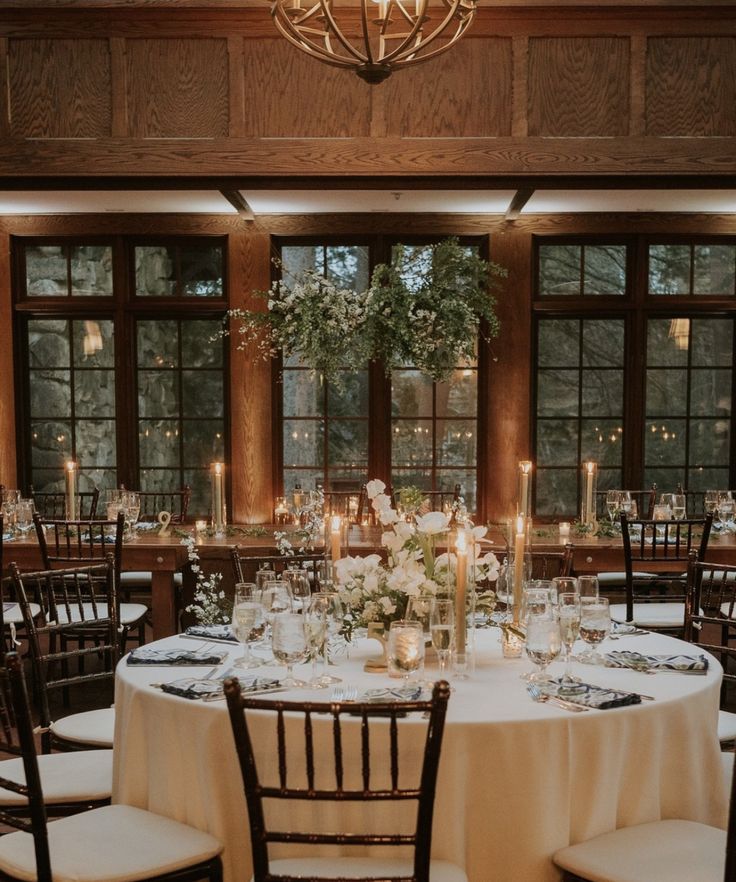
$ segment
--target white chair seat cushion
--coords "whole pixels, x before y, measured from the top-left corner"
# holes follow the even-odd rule
[[[37,756],[44,801],[48,804],[56,804],[110,799],[112,787],[112,750],[89,750]],[[0,762],[0,776],[19,783],[25,783],[25,776],[21,757]],[[18,794],[0,788],[0,806],[27,805],[27,799]]]
[[[3,619],[5,625],[13,624],[17,626],[24,624],[23,616],[20,607],[17,603],[14,603],[3,610]],[[30,603],[29,608],[32,618],[36,618],[42,610],[38,604]]]
[[[732,782],[735,754],[730,751],[724,751],[719,755],[721,756],[723,780],[729,793],[730,791]]]
[[[553,860],[560,867],[591,882],[723,882],[725,859],[726,831],[690,821],[678,820],[665,820],[620,829],[579,844],[562,849],[555,854]]]
[[[97,613],[95,617],[91,603],[82,603],[81,613],[78,605],[70,607],[71,617],[71,622],[76,623],[86,620],[90,620],[90,626],[94,626],[96,619],[103,619],[107,617],[107,604],[103,602],[96,605]],[[144,604],[130,603],[120,603],[120,625],[127,625],[134,624],[147,614],[147,608]],[[67,624],[70,620],[66,609],[58,607],[57,611],[59,624]]]
[[[720,608],[720,613],[727,618],[736,618],[736,603],[727,602],[722,604]]]
[[[210,835],[167,818],[130,806],[112,805],[57,820],[48,824],[49,847],[54,882],[131,882],[171,872],[212,858],[221,852],[222,845]],[[19,880],[36,880],[33,838],[30,833],[16,832],[0,837],[0,869]]]
[[[51,730],[56,737],[72,742],[87,744],[101,748],[112,748],[113,743],[115,720],[115,709],[111,707],[71,715],[55,721],[51,724]]]
[[[736,713],[720,710],[718,718],[718,738],[720,742],[736,740]]]
[[[120,573],[120,585],[123,590],[130,590],[136,588],[144,588],[151,589],[152,581],[152,573],[149,571],[126,571]],[[181,587],[183,583],[183,576],[179,571],[173,574],[173,582],[176,587]]]
[[[597,574],[599,586],[606,587],[617,587],[626,585],[626,572],[603,572]],[[656,578],[654,574],[642,572],[634,572],[632,578],[646,580]]]
[[[683,603],[673,602],[654,602],[652,603],[634,603],[632,623],[642,628],[673,627],[684,627],[685,607]],[[610,607],[610,614],[612,619],[617,622],[627,622],[626,613],[626,604],[615,604]]]
[[[409,860],[380,858],[373,859],[365,857],[305,857],[269,861],[269,872],[274,875],[290,875],[307,880],[321,877],[328,878],[357,878],[411,876],[414,864]],[[467,877],[463,870],[453,864],[443,861],[431,861],[430,872],[430,882],[467,882]]]

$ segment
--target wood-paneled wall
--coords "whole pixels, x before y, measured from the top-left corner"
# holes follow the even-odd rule
[[[0,178],[66,177],[186,177],[228,179],[409,176],[522,180],[534,176],[708,175],[720,180],[736,171],[736,7],[719,7],[483,8],[466,38],[444,56],[394,75],[383,86],[368,86],[352,74],[309,59],[277,36],[266,11],[227,9],[0,10],[0,113]]]
[[[0,466],[0,483],[15,484],[17,479],[13,383],[8,381],[18,369],[13,362],[10,266],[10,236],[39,236],[145,234],[183,235],[214,234],[227,236],[231,305],[247,304],[253,289],[264,289],[270,283],[271,236],[376,234],[399,235],[410,229],[414,235],[452,234],[489,235],[491,258],[509,270],[497,301],[502,333],[493,343],[486,398],[479,405],[489,413],[488,432],[478,446],[486,463],[481,490],[489,518],[505,517],[513,508],[516,491],[516,463],[530,457],[532,239],[534,235],[625,234],[736,235],[736,215],[658,215],[636,214],[522,216],[518,221],[506,222],[497,216],[467,215],[398,215],[266,216],[249,225],[236,216],[108,215],[94,216],[0,217]],[[237,522],[263,522],[270,518],[273,495],[273,447],[271,435],[272,393],[271,366],[231,348],[230,444],[232,459],[232,514]]]

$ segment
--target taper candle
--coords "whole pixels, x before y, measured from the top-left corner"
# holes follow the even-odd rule
[[[524,560],[526,539],[525,532],[525,518],[521,516],[516,518],[516,530],[514,546],[514,576],[513,599],[513,618],[514,624],[518,625],[522,598],[523,582]]]
[[[65,466],[65,512],[67,520],[76,520],[78,517],[77,494],[77,464],[72,461],[68,461]]]
[[[466,636],[467,618],[466,605],[467,583],[467,543],[465,530],[458,531],[456,542],[456,580],[455,603],[455,645],[457,654],[464,654],[466,650]]]
[[[219,462],[212,463],[212,524],[216,533],[222,533],[224,525],[224,513],[223,472],[224,468],[223,464]]]
[[[335,563],[340,559],[341,553],[341,527],[342,529],[341,517],[338,515],[331,517],[330,525],[331,552],[333,567],[333,577],[337,577],[334,571]]]

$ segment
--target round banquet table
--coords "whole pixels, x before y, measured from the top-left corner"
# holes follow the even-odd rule
[[[576,673],[592,684],[647,693],[657,699],[632,706],[578,713],[531,701],[519,676],[531,667],[528,659],[503,660],[497,628],[476,631],[476,668],[470,679],[454,682],[442,749],[433,832],[432,856],[463,866],[471,882],[551,882],[561,878],[550,857],[559,848],[622,827],[664,818],[683,818],[725,827],[727,802],[716,731],[722,669],[712,657],[706,676],[659,672],[652,676],[629,670],[575,665]],[[145,808],[212,833],[224,843],[225,882],[248,882],[251,872],[247,812],[225,701],[203,703],[165,694],[150,684],[206,674],[204,668],[137,667],[122,660],[117,671],[113,802]],[[344,681],[362,690],[396,684],[385,675],[363,673],[363,662],[379,648],[375,641],[361,640],[334,670]],[[651,634],[604,642],[602,650],[629,649],[645,652],[693,654],[694,648],[670,637]],[[329,690],[301,690],[277,695],[278,699],[329,700]],[[173,636],[150,646],[195,649],[204,644]],[[239,646],[216,645],[229,652],[228,665],[243,653]],[[261,667],[258,675],[279,676],[284,668]],[[437,672],[429,665],[424,675],[430,678]],[[559,663],[552,664],[551,673],[562,671]],[[296,668],[308,679],[308,666]]]

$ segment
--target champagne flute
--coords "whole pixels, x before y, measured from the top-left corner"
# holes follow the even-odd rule
[[[263,605],[257,598],[257,590],[254,583],[236,583],[235,588],[233,609],[232,628],[237,638],[243,645],[244,655],[233,664],[238,668],[249,669],[261,666],[265,662],[252,656],[250,649],[250,642],[263,636],[264,622],[265,622]]]
[[[620,508],[621,498],[621,491],[617,490],[608,490],[606,493],[606,507],[612,527]]]
[[[454,601],[447,599],[434,599],[429,618],[431,640],[438,658],[440,678],[444,679],[448,661],[454,644],[455,619],[454,614]]]
[[[546,612],[541,614],[532,613],[527,617],[526,632],[526,651],[529,658],[539,669],[528,678],[529,682],[537,684],[546,684],[550,682],[550,678],[546,673],[546,669],[550,662],[559,656],[561,649],[561,639],[559,619],[554,609],[550,606]]]
[[[304,617],[298,613],[288,612],[280,612],[273,615],[272,630],[272,649],[275,659],[286,666],[286,676],[281,684],[288,688],[304,688],[308,685],[304,681],[294,677],[292,668],[295,664],[304,660],[307,652],[307,643]]]
[[[311,654],[312,674],[308,684],[311,688],[318,689],[327,688],[328,684],[323,677],[318,676],[316,667],[318,655],[326,653],[326,643],[329,607],[329,597],[322,594],[316,593],[310,597],[303,610],[305,631]]]
[[[572,675],[571,667],[572,651],[573,646],[579,635],[581,615],[581,599],[579,594],[572,592],[566,592],[559,595],[558,600],[559,622],[561,642],[565,652],[565,669],[558,688],[558,693],[562,695],[571,695],[582,691],[580,680]]]
[[[592,649],[578,659],[589,664],[600,665],[605,663],[603,658],[598,652],[598,647],[609,633],[611,625],[609,602],[607,597],[581,597],[580,636]]]

